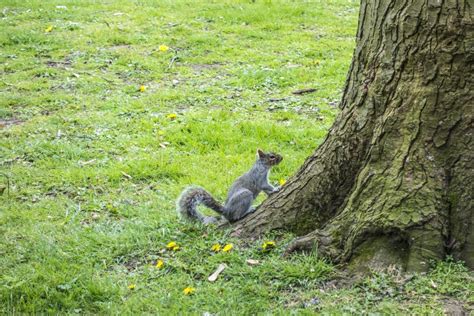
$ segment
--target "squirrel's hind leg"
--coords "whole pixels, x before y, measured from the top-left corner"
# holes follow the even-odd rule
[[[246,189],[243,189],[236,192],[227,202],[225,206],[225,210],[224,215],[230,222],[234,222],[244,217],[248,214],[253,212],[255,209],[251,206],[254,199],[252,192]]]

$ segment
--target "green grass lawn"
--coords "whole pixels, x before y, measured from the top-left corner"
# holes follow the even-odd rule
[[[202,185],[222,201],[231,182],[254,163],[256,148],[280,152],[285,158],[270,177],[273,182],[288,178],[323,139],[334,118],[355,43],[358,2],[345,0],[323,1],[132,1],[5,1],[0,2],[0,271],[0,313],[185,313],[202,314],[309,313],[441,313],[448,305],[472,308],[474,303],[472,275],[460,264],[449,261],[436,264],[432,272],[406,279],[395,273],[372,274],[350,286],[330,286],[338,270],[315,254],[280,257],[292,235],[274,234],[248,244],[228,237],[228,232],[181,222],[175,212],[175,199],[187,184]],[[223,262],[228,266],[214,284],[206,279]],[[233,245],[231,252],[212,253],[211,248],[216,243]],[[262,241],[276,240],[276,248],[266,253],[261,250]],[[296,95],[291,93],[301,88],[317,88],[315,93]],[[171,240],[179,244],[179,251],[165,250]],[[187,286],[196,289],[192,296],[182,293]],[[259,265],[248,265],[247,259],[259,260]],[[160,269],[155,265],[160,259],[164,264]]]

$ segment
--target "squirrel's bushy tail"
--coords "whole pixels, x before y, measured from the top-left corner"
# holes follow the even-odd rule
[[[223,213],[223,206],[212,197],[211,194],[204,189],[199,187],[187,187],[181,194],[177,201],[177,210],[180,215],[184,218],[190,220],[198,220],[204,223],[208,223],[218,221],[213,217],[209,217],[205,216],[198,212],[197,207],[198,205],[202,204],[218,213]]]

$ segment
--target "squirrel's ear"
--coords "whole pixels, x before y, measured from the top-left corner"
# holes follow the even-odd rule
[[[265,153],[260,149],[257,149],[257,154],[260,158],[264,157]]]

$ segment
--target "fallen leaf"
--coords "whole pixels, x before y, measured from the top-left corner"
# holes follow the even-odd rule
[[[82,166],[83,166],[94,163],[96,160],[97,159],[91,159],[91,160],[83,162],[84,161],[79,161],[78,164]]]
[[[261,263],[257,260],[253,259],[247,259],[246,262],[247,264],[252,265],[258,265]]]
[[[221,263],[218,267],[214,272],[215,273],[211,274],[208,278],[208,281],[212,282],[216,281],[220,273],[227,267],[226,264]]]
[[[100,214],[96,212],[92,212],[91,214],[91,218],[94,220],[96,220],[100,218]]]

